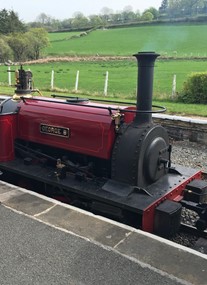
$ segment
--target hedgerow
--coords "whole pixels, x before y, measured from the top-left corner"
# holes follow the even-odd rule
[[[197,72],[189,75],[186,82],[184,84],[183,89],[179,95],[177,100],[185,103],[193,103],[206,104],[207,102],[207,72]]]

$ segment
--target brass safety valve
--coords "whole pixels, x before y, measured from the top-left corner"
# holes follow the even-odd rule
[[[114,120],[115,124],[115,131],[118,132],[121,124],[121,119],[123,116],[123,114],[121,114],[119,107],[116,112],[116,113],[111,115],[112,120]]]

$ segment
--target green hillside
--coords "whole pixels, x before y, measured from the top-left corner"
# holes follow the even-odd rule
[[[170,25],[139,26],[130,28],[105,29],[97,30],[90,33],[86,36],[70,39],[75,33],[53,33],[49,34],[51,41],[50,47],[46,50],[46,54],[59,56],[68,55],[97,55],[128,56],[138,51],[155,51],[163,55],[183,57],[207,57],[207,24],[174,24]]]

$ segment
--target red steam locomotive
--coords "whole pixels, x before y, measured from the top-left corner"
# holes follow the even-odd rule
[[[152,122],[152,113],[166,111],[163,107],[152,108],[152,98],[154,63],[159,54],[152,52],[141,52],[135,55],[138,63],[138,77],[137,100],[136,105],[124,103],[99,100],[90,100],[81,98],[52,95],[53,98],[32,97],[32,73],[21,68],[17,72],[16,88],[14,97],[0,96],[0,132],[1,136],[0,161],[1,179],[21,186],[26,184],[29,189],[43,192],[47,195],[105,216],[110,217],[150,232],[164,236],[176,233],[179,229],[182,207],[187,207],[197,212],[199,216],[196,226],[201,230],[205,230],[207,226],[207,183],[202,178],[202,171],[171,165],[171,148],[167,132],[163,127]]]

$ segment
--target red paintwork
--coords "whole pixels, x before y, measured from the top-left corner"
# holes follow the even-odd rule
[[[188,178],[178,185],[177,185],[168,193],[164,196],[163,196],[154,203],[150,205],[144,210],[142,218],[142,229],[145,231],[150,232],[152,233],[154,229],[155,211],[156,207],[162,202],[166,200],[170,200],[178,202],[182,200],[183,198],[183,192],[187,184],[191,182],[192,180],[197,179],[201,179],[202,175],[202,173],[203,172],[199,171],[194,174],[194,175],[189,178]]]
[[[1,136],[0,153],[0,162],[3,162],[13,160],[15,155],[14,148],[14,141],[16,137],[16,136],[17,114],[6,114],[8,115],[6,115],[4,114],[0,115],[0,132]]]
[[[45,102],[38,99],[35,100],[28,99],[19,103],[20,109],[18,116],[18,132],[17,137],[24,140],[34,142],[83,154],[105,159],[110,159],[115,137],[115,127],[108,110],[81,106],[80,105],[60,104],[61,100],[51,99],[52,102]],[[70,136],[69,138],[40,133],[40,124],[44,124],[49,125],[66,128],[70,128]],[[127,122],[132,121],[134,115],[127,113],[126,118]],[[88,104],[99,107],[104,105],[89,102]],[[128,107],[120,107],[121,110],[128,109]],[[113,108],[118,106],[109,106]]]
[[[123,111],[124,117],[124,121],[125,123],[129,123],[133,121],[135,117],[135,115],[136,107],[126,107],[126,109],[125,107]],[[135,111],[133,112],[124,112],[124,110],[131,111]]]

